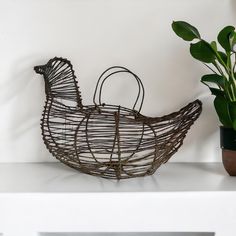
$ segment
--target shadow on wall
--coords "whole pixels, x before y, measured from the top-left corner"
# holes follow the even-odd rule
[[[13,98],[17,99],[16,104],[12,110],[12,122],[11,122],[13,126],[11,130],[14,132],[12,132],[13,138],[18,138],[26,132],[31,131],[29,130],[38,125],[38,120],[36,120],[38,112],[34,112],[39,109],[35,109],[37,104],[34,91],[31,89],[33,82],[32,80],[34,76],[34,74],[31,56],[27,58],[21,58],[20,60],[16,61],[12,64],[12,74],[10,75],[11,79],[14,83],[13,89],[6,91],[9,91],[8,97],[9,99]]]
[[[206,154],[210,144],[212,147],[211,151],[208,155],[212,155],[212,161],[220,161],[219,158],[219,151],[220,149],[218,133],[219,131],[219,124],[220,124],[216,113],[214,109],[213,100],[214,99],[212,95],[208,92],[207,93],[203,93],[197,97],[203,102],[203,111],[201,117],[201,127],[199,127],[198,134],[199,135],[196,141],[196,154],[197,152],[200,159],[204,162],[206,158]]]
[[[33,69],[33,65],[34,61],[31,59],[35,57],[31,55],[23,58],[18,59],[17,61],[11,62],[11,66],[9,70],[9,75],[7,81],[1,87],[0,95],[1,93],[0,105],[7,107],[7,117],[5,121],[3,121],[7,123],[7,141],[12,149],[9,150],[11,157],[15,156],[17,162],[22,156],[27,155],[27,149],[19,148],[23,145],[30,148],[28,150],[33,149],[35,154],[34,159],[37,158],[37,154],[41,154],[42,145],[41,141],[39,124],[40,120],[42,107],[39,106],[43,105],[43,100],[42,91],[43,81],[41,82],[35,81],[33,80],[35,76]],[[35,86],[35,83],[39,83],[41,86]],[[40,99],[42,101],[40,105],[39,103]]]
[[[1,85],[0,94],[1,95],[0,104],[1,105],[5,104],[16,98],[17,99],[19,95],[19,93],[21,93],[30,81],[28,80],[27,75],[28,73],[29,75],[29,71],[23,70],[18,70],[17,66],[18,67],[21,67],[21,63],[15,62],[10,70],[14,72],[14,73],[9,76],[10,77],[8,81]],[[20,62],[22,62],[21,59]],[[17,74],[16,72],[17,70]]]
[[[177,160],[181,162],[202,162],[211,161],[216,162],[220,161],[220,151],[219,138],[218,136],[219,130],[218,126],[219,122],[214,110],[213,102],[213,98],[208,91],[202,92],[195,96],[202,101],[203,105],[203,109],[202,113],[199,118],[190,130],[187,135],[186,140],[184,140],[183,146],[176,154],[171,160],[175,161]]]

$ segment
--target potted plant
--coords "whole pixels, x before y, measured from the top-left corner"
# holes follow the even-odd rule
[[[204,85],[208,86],[213,96],[215,96],[214,105],[216,112],[222,125],[220,128],[220,136],[222,152],[222,158],[224,166],[230,176],[236,176],[236,70],[236,36],[235,27],[229,26],[224,27],[219,33],[216,41],[208,42],[202,38],[197,28],[186,22],[182,21],[174,21],[172,24],[172,28],[177,35],[186,41],[193,41],[190,45],[190,54],[196,59],[202,62],[206,66],[207,66],[212,73],[202,76],[201,81]]]

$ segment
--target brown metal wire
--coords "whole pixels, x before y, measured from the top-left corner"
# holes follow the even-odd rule
[[[129,70],[123,67],[114,66],[108,69],[100,76],[96,86],[93,99],[94,105],[83,105],[76,79],[71,63],[67,59],[59,58],[52,58],[46,65],[34,67],[36,72],[43,75],[45,80],[46,100],[41,124],[43,139],[49,151],[59,160],[69,166],[88,174],[114,179],[122,179],[150,175],[154,173],[161,164],[167,162],[172,155],[176,152],[182,144],[188,130],[201,113],[202,105],[199,100],[192,102],[177,112],[161,117],[152,118],[140,114],[144,98],[144,87],[139,77]],[[127,73],[131,75],[136,79],[138,86],[138,94],[132,110],[121,106],[104,104],[101,99],[103,86],[107,79],[111,76],[119,73]]]

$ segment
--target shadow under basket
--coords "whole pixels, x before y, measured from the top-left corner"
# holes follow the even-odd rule
[[[46,103],[41,124],[43,137],[45,143],[50,152],[59,160],[69,166],[87,174],[114,179],[122,179],[150,175],[154,173],[160,165],[168,161],[171,156],[179,149],[183,142],[183,140],[191,126],[201,113],[202,105],[199,100],[190,103],[178,111],[162,117],[149,117],[145,116],[140,113],[144,99],[144,87],[139,77],[126,68],[117,66],[108,69],[99,77],[94,94],[93,105],[83,105],[76,79],[71,63],[67,59],[59,58],[53,58],[45,65],[35,67],[35,71],[44,76],[46,91]],[[120,106],[106,104],[101,101],[102,91],[105,81],[112,76],[127,73],[138,83],[138,94],[132,109]]]

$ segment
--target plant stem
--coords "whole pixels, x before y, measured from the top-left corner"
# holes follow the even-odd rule
[[[212,63],[216,68],[222,76],[225,76],[224,72],[222,70],[218,64],[217,65],[217,61],[216,61]]]
[[[218,52],[216,54],[218,55],[217,58],[220,63],[221,63],[225,70],[228,75],[230,72],[228,66],[227,68],[227,64],[226,66],[225,64],[219,55]]]

